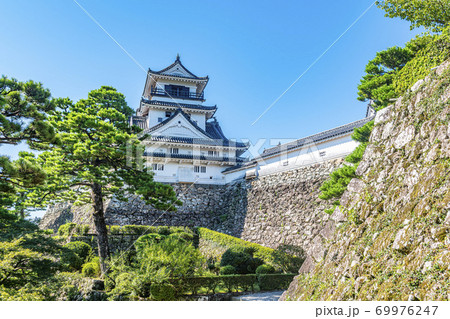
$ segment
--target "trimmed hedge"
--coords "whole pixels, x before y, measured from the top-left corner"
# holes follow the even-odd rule
[[[270,290],[287,289],[292,281],[296,274],[266,274],[264,275],[259,275],[258,278],[258,284],[261,290]]]
[[[231,265],[227,265],[225,266],[220,268],[220,275],[229,275],[236,274],[236,268]]]
[[[194,235],[194,233],[191,229],[187,227],[163,226],[157,226],[135,225],[126,225],[124,226],[108,226],[108,233],[112,235],[143,235],[147,234],[154,233],[161,235],[166,236],[176,233],[185,233],[189,234]]]
[[[256,270],[256,274],[271,274],[275,272],[275,269],[270,265],[265,264],[258,266]]]
[[[154,233],[166,236],[173,234],[180,234],[180,236],[186,239],[191,239],[195,234],[189,227],[161,226],[132,225],[126,225],[124,226],[107,226],[109,236],[110,235],[138,235],[138,236],[147,234]],[[73,235],[81,236],[92,235],[95,230],[91,229],[89,225],[80,224],[72,223],[67,223],[60,226],[58,230],[58,235],[62,237],[67,237]]]
[[[254,258],[254,249],[250,248],[239,249],[235,248],[230,248],[224,252],[221,259],[220,266],[224,267],[227,266],[233,266],[235,270],[235,274],[250,274],[255,273],[257,267],[263,264],[262,260],[258,258]]]
[[[67,237],[73,235],[77,235],[81,236],[85,235],[89,233],[90,229],[89,225],[82,225],[74,223],[67,223],[63,225],[61,225],[58,229],[58,235],[62,237]]]
[[[254,274],[248,274],[246,275],[227,275],[203,277],[189,277],[173,279],[169,279],[169,283],[174,287],[179,294],[197,294],[201,288],[206,288],[208,293],[214,293],[219,286],[225,287],[229,292],[248,291],[254,291],[257,286],[261,291],[266,290],[276,290],[287,289],[289,285],[297,274],[262,274],[258,275]]]
[[[242,250],[246,251],[249,248],[253,250],[253,257],[261,259],[264,263],[272,265],[274,268],[282,270],[286,272],[293,272],[298,271],[305,258],[304,256],[295,256],[287,254],[281,250],[277,250],[246,241],[232,236],[207,229],[199,227],[196,230],[201,240],[210,241],[218,245],[231,249]]]

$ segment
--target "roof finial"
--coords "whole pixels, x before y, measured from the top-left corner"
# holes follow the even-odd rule
[[[180,56],[178,52],[177,55],[176,60],[179,61],[180,61]]]

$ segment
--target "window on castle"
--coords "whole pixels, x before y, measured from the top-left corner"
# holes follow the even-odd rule
[[[163,171],[164,169],[164,164],[158,164],[154,163],[156,164],[152,164],[152,169],[155,171],[160,170],[158,171]]]
[[[163,120],[160,116],[158,119],[158,123],[161,123]]]
[[[319,152],[319,155],[322,157],[326,156],[326,151],[321,151],[323,152]]]
[[[194,172],[197,173],[206,173],[206,167],[204,166],[194,166]]]
[[[212,156],[215,157],[219,156],[219,152],[217,151],[208,151],[208,156]]]
[[[189,88],[184,86],[172,85],[165,85],[165,91],[170,95],[173,97],[189,97]]]
[[[173,154],[179,154],[179,149],[177,148],[170,148],[170,153]]]
[[[169,117],[173,114],[169,111],[166,111],[165,114],[166,117]]]

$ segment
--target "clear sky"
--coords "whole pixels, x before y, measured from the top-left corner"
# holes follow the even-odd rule
[[[254,143],[261,138],[300,138],[362,118],[365,114],[365,104],[356,100],[356,89],[367,61],[373,58],[376,52],[397,45],[402,45],[418,32],[410,32],[408,22],[384,18],[384,12],[375,6],[327,52],[319,62],[302,78],[252,127],[252,122],[332,43],[370,6],[372,0],[274,1],[199,1],[77,0],[143,67],[158,70],[171,64],[179,52],[183,64],[198,76],[209,75],[210,80],[205,92],[206,105],[218,105],[216,116],[228,138],[249,139]],[[1,1],[2,15],[0,22],[1,37],[0,52],[0,73],[24,81],[30,79],[41,82],[57,97],[69,97],[75,101],[86,96],[89,91],[103,85],[114,86],[125,95],[130,106],[137,109],[146,77],[145,72],[134,62],[71,0],[49,0],[35,1]],[[0,153],[13,155],[14,149],[2,147]]]

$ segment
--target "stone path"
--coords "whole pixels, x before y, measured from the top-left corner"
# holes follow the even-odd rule
[[[278,301],[284,291],[272,291],[268,292],[254,293],[244,295],[236,296],[232,297],[231,301]]]

